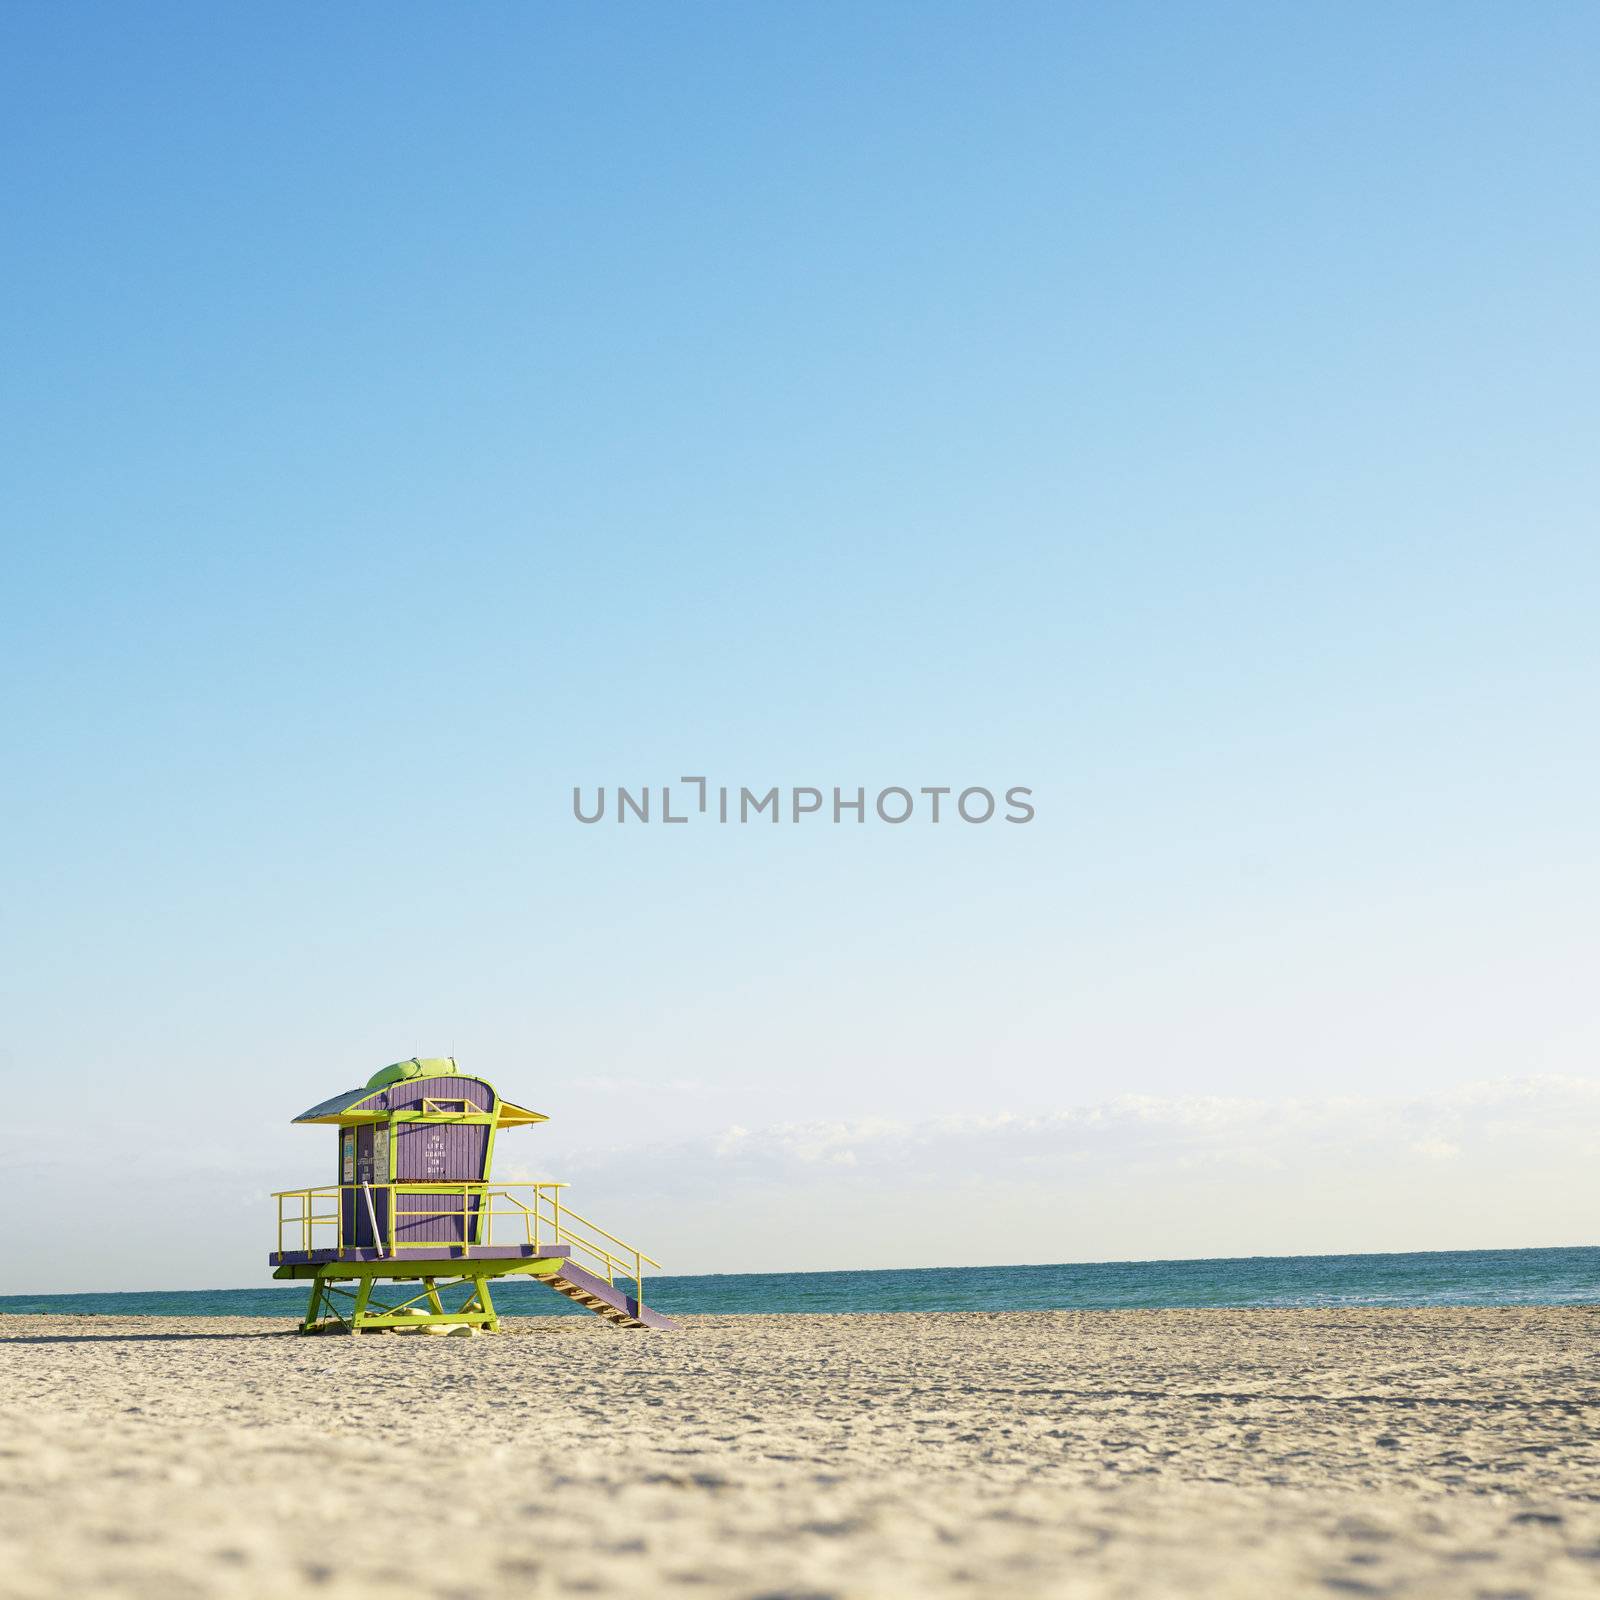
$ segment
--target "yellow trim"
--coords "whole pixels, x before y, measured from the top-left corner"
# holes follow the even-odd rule
[[[497,1126],[504,1127],[531,1125],[548,1121],[548,1116],[503,1100],[499,1104]]]
[[[347,1127],[396,1120],[419,1120],[424,1116],[439,1116],[458,1117],[469,1114],[485,1115],[489,1113],[432,1112],[412,1113],[386,1113],[351,1108],[347,1111],[307,1120],[301,1125],[332,1125]],[[533,1125],[546,1122],[551,1119],[546,1115],[502,1100],[493,1118],[497,1127],[509,1127]],[[454,1096],[438,1103],[458,1103]]]

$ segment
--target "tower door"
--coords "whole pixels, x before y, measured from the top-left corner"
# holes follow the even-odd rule
[[[346,1186],[342,1191],[341,1208],[345,1225],[343,1235],[346,1245],[367,1249],[383,1249],[387,1246],[390,1197],[388,1174],[389,1129],[369,1124],[343,1131],[342,1152],[342,1180]],[[349,1141],[354,1134],[353,1171]]]

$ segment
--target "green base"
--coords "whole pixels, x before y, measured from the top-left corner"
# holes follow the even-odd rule
[[[402,1264],[393,1260],[353,1262],[285,1264],[274,1271],[274,1279],[311,1279],[310,1301],[299,1331],[304,1334],[344,1331],[353,1334],[374,1330],[445,1325],[496,1331],[500,1325],[488,1287],[491,1278],[519,1275],[548,1276],[560,1269],[560,1259],[539,1258],[510,1261],[419,1260]],[[381,1281],[421,1283],[421,1291],[396,1304],[371,1302],[374,1286]],[[455,1311],[446,1310],[440,1291],[451,1292],[470,1285],[466,1298]],[[426,1299],[430,1311],[419,1315],[407,1309]],[[349,1281],[356,1283],[353,1289],[340,1286]],[[349,1301],[342,1310],[336,1301]]]

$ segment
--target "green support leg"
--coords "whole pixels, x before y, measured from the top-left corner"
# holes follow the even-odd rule
[[[368,1276],[363,1276],[360,1281],[351,1316],[350,1330],[353,1335],[362,1331],[363,1315],[371,1294],[374,1280]]]
[[[426,1296],[433,1312],[437,1314],[444,1314],[444,1308],[437,1291],[434,1279],[430,1278],[424,1280]]]
[[[301,1333],[309,1333],[315,1328],[323,1299],[323,1278],[319,1275],[313,1279],[306,1313],[300,1329]]]
[[[497,1331],[499,1326],[486,1278],[475,1278],[476,1295],[480,1308],[486,1315],[487,1319],[483,1326],[489,1331]]]

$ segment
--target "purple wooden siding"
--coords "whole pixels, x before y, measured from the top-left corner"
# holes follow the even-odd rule
[[[368,1210],[366,1193],[359,1187],[344,1189],[341,1196],[342,1226],[340,1237],[343,1246],[380,1247],[387,1245],[389,1194],[387,1186],[375,1186],[371,1187],[372,1211],[376,1216],[378,1227],[378,1238],[373,1237],[371,1215]]]
[[[484,1166],[488,1152],[488,1125],[429,1122],[394,1124],[396,1147],[396,1176],[398,1180],[430,1182],[479,1181],[485,1177]]]
[[[423,1098],[439,1100],[468,1100],[477,1111],[493,1110],[494,1094],[488,1085],[474,1079],[451,1076],[403,1081],[389,1086],[387,1110],[421,1111]]]
[[[372,1209],[378,1224],[378,1238],[374,1239],[366,1195],[360,1187],[342,1188],[340,1208],[342,1216],[340,1239],[342,1247],[387,1247],[388,1215],[391,1191],[388,1186],[373,1185],[371,1189]]]
[[[371,1190],[372,1211],[369,1215],[364,1194],[358,1196],[360,1205],[357,1244],[386,1248],[388,1241],[388,1214],[391,1192],[388,1186],[374,1184]],[[376,1239],[372,1238],[371,1222],[374,1215],[376,1219],[378,1233]]]

